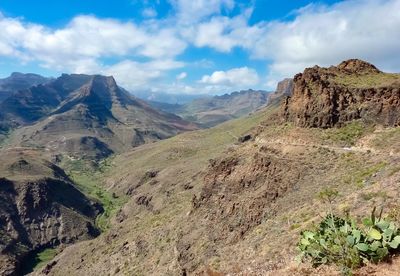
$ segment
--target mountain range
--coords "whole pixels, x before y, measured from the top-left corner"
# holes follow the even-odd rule
[[[194,122],[204,127],[211,127],[231,119],[238,118],[242,116],[247,115],[261,107],[267,104],[269,94],[265,91],[256,91],[251,89],[218,96],[197,98],[185,104],[170,104],[151,101],[150,104],[156,108],[179,115],[186,120]]]
[[[34,275],[340,275],[344,268],[328,262],[318,267],[310,265],[306,258],[301,264],[296,261],[304,233],[313,237],[322,218],[333,214],[351,220],[353,225],[365,220],[376,207],[383,208],[383,216],[394,224],[400,222],[399,186],[400,180],[400,74],[383,72],[368,62],[352,59],[327,68],[315,66],[279,83],[276,92],[269,94],[245,91],[199,101],[192,109],[195,114],[226,110],[232,114],[252,105],[252,110],[242,111],[246,115],[206,129],[195,129],[196,125],[175,115],[161,111],[132,96],[117,85],[112,77],[79,75],[67,75],[14,93],[2,102],[0,109],[6,138],[0,148],[0,274],[17,275],[30,272]],[[399,275],[400,265],[397,246],[393,245],[386,257],[391,263],[360,263],[347,269],[357,275]],[[383,226],[367,226],[368,233]],[[137,128],[143,129],[138,140]],[[179,105],[162,108],[183,108]],[[384,239],[375,235],[373,241]],[[323,199],[329,194],[329,202]]]
[[[0,79],[0,102],[1,102],[19,90],[27,89],[33,86],[45,83],[51,80],[36,74],[25,74],[17,72],[13,72],[10,76],[6,78]]]
[[[133,96],[125,90],[117,85],[112,77],[70,74],[65,74],[58,78],[26,89],[18,90],[0,103],[0,129],[3,133],[13,130],[10,140],[15,144],[26,146],[44,147],[48,151],[56,153],[64,152],[72,156],[80,156],[97,159],[106,157],[115,152],[119,152],[144,143],[166,138],[181,132],[196,129],[196,125],[185,121],[177,116],[153,109],[143,101]]]

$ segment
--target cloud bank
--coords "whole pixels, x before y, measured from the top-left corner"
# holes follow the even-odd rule
[[[400,0],[350,0],[331,5],[312,4],[293,12],[289,19],[278,21],[261,21],[253,24],[249,24],[254,7],[251,3],[240,7],[239,14],[232,11],[239,9],[238,4],[231,0],[170,0],[172,11],[167,18],[157,18],[157,10],[148,8],[143,11],[143,16],[147,18],[140,23],[101,18],[85,15],[75,17],[65,26],[54,30],[43,25],[27,22],[20,18],[11,18],[0,14],[0,56],[14,59],[22,63],[34,62],[45,68],[59,72],[90,73],[113,74],[120,84],[131,90],[169,91],[176,93],[218,93],[218,88],[222,92],[253,87],[271,89],[280,79],[291,76],[307,67],[317,64],[322,66],[336,64],[345,59],[352,58],[361,58],[372,62],[382,69],[392,71],[400,71],[400,57],[398,53],[400,46]],[[268,75],[259,75],[254,68],[250,68],[245,64],[224,71],[217,68],[210,68],[210,72],[197,80],[190,82],[187,77],[191,72],[186,67],[190,65],[180,57],[191,48],[208,48],[225,55],[227,59],[234,58],[232,49],[239,48],[246,52],[249,59],[264,60]],[[186,71],[182,74],[174,73],[168,80],[167,76],[178,69]],[[198,57],[198,65],[207,61],[207,57]]]

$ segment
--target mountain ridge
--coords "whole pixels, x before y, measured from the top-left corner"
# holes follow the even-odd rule
[[[267,104],[268,100],[268,92],[261,90],[254,90],[251,89],[247,90],[236,91],[228,94],[207,97],[195,99],[183,105],[154,102],[150,102],[154,107],[179,115],[185,119],[199,124],[205,127],[212,127],[225,121],[247,115],[250,113]]]
[[[31,73],[26,74],[18,72],[13,72],[10,76],[2,79],[0,79],[0,103],[11,95],[19,90],[24,89],[47,82],[51,80],[50,78],[43,77],[39,75]]]
[[[0,117],[2,121],[3,131],[15,129],[11,136],[11,144],[46,147],[51,151],[57,153],[57,148],[65,152],[76,156],[81,155],[70,148],[81,148],[88,158],[103,158],[112,153],[121,151],[144,143],[166,138],[181,132],[196,129],[195,125],[187,122],[175,115],[157,111],[144,102],[132,96],[125,90],[117,85],[113,77],[107,77],[99,75],[65,74],[53,81],[16,92],[0,104]],[[79,146],[80,142],[92,140],[91,146],[103,145],[104,150],[97,151],[96,147]]]

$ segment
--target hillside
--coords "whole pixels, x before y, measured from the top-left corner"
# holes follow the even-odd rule
[[[12,271],[29,272],[30,253],[61,244],[66,245],[80,240],[93,238],[99,234],[94,224],[95,218],[102,210],[99,204],[90,200],[76,188],[73,182],[61,168],[41,157],[41,153],[35,150],[23,149],[15,149],[0,152],[0,267],[0,275],[15,275]]]
[[[155,107],[162,110],[179,115],[185,119],[196,123],[204,127],[211,127],[228,120],[241,117],[255,111],[266,104],[268,99],[268,94],[264,91],[247,90],[245,91],[235,92],[219,96],[207,97],[196,99],[184,105],[155,102],[149,102]]]
[[[6,78],[0,79],[0,103],[13,94],[19,90],[27,89],[33,86],[45,83],[51,79],[40,76],[36,74],[26,74],[15,72],[10,75],[10,76]]]
[[[305,265],[297,265],[294,260],[300,232],[321,219],[327,212],[327,206],[318,199],[318,194],[328,188],[338,190],[339,194],[334,203],[335,213],[350,213],[358,219],[370,212],[373,206],[382,206],[398,221],[400,172],[400,133],[398,128],[379,120],[372,123],[363,117],[351,118],[334,127],[330,125],[298,125],[298,114],[309,114],[310,103],[294,109],[294,102],[318,103],[325,90],[309,90],[321,76],[315,74],[312,79],[300,81],[304,90],[298,85],[299,75],[294,79],[294,96],[250,116],[224,123],[214,128],[187,133],[162,141],[138,147],[111,160],[111,168],[104,175],[103,188],[115,192],[117,197],[127,197],[127,202],[111,221],[111,229],[92,241],[79,243],[67,248],[57,256],[45,272],[50,275],[80,274],[93,275],[113,274],[120,275],[221,275],[339,275],[335,267],[322,267],[317,270]],[[345,94],[354,98],[368,90],[373,95],[388,85],[395,97],[400,91],[395,82],[378,81],[377,87],[347,89]],[[360,271],[361,275],[379,275],[380,269],[395,270],[388,266],[372,266]],[[365,97],[363,101],[352,101],[343,111],[367,106],[371,97]],[[364,75],[350,71],[345,76],[363,83]],[[323,104],[336,106],[340,97],[332,97]],[[389,110],[396,110],[399,101],[390,101]],[[357,61],[357,72],[367,64]],[[342,86],[346,79],[337,78],[335,83]],[[250,139],[238,139],[246,134],[250,134]],[[316,123],[312,116],[303,116]],[[391,79],[398,75],[386,75]],[[355,64],[350,60],[344,64]],[[35,275],[44,274],[38,270]]]
[[[177,116],[163,112],[156,111],[144,102],[132,96],[126,91],[118,86],[112,77],[81,75],[64,75],[48,83],[19,91],[0,104],[0,116],[4,131],[18,128],[9,135],[10,144],[42,148],[55,155],[63,153],[76,158],[80,157],[98,160],[111,154],[121,152],[141,144],[167,138],[184,131],[196,129],[196,125],[186,122]]]

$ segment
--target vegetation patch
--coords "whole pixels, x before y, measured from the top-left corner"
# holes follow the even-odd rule
[[[382,217],[382,210],[377,217],[374,207],[370,217],[363,219],[361,224],[357,224],[354,218],[351,218],[347,213],[346,217],[339,217],[333,213],[332,208],[334,201],[338,195],[338,192],[334,190],[325,190],[320,193],[320,198],[329,205],[329,210],[328,214],[318,225],[314,225],[312,229],[301,232],[300,240],[298,244],[298,248],[300,252],[299,258],[303,261],[310,261],[314,267],[333,264],[338,266],[344,275],[352,275],[352,271],[357,268],[370,262],[376,263],[387,260],[391,254],[399,253],[400,237],[400,230],[391,219]]]
[[[47,248],[40,251],[38,251],[34,252],[25,258],[22,264],[21,271],[22,274],[25,275],[32,272],[37,270],[43,267],[57,255],[57,250],[53,248]]]
[[[102,205],[104,212],[96,218],[96,226],[103,232],[109,229],[110,225],[110,218],[116,214],[127,201],[127,197],[123,196],[119,197],[112,193],[104,189],[104,188],[101,184],[105,174],[111,166],[111,161],[107,159],[99,163],[99,164],[95,169],[87,165],[86,161],[80,160],[69,160],[65,165],[68,169],[67,171],[69,176],[74,182],[80,191],[90,198],[98,202]]]
[[[354,185],[360,188],[364,187],[368,180],[381,170],[386,167],[387,163],[383,162],[380,162],[380,163],[373,165],[369,167],[363,167],[359,169],[359,170],[352,173],[347,174],[344,180],[345,183],[348,184]]]
[[[372,130],[360,121],[353,121],[339,128],[331,128],[324,131],[322,137],[325,140],[332,141],[330,142],[338,143],[343,146],[353,146],[363,135]]]
[[[368,88],[385,87],[392,85],[396,82],[400,81],[400,74],[384,73],[370,73],[372,74],[358,75],[353,75],[341,74],[332,79],[337,84],[343,85],[350,88],[359,88],[364,89]]]

